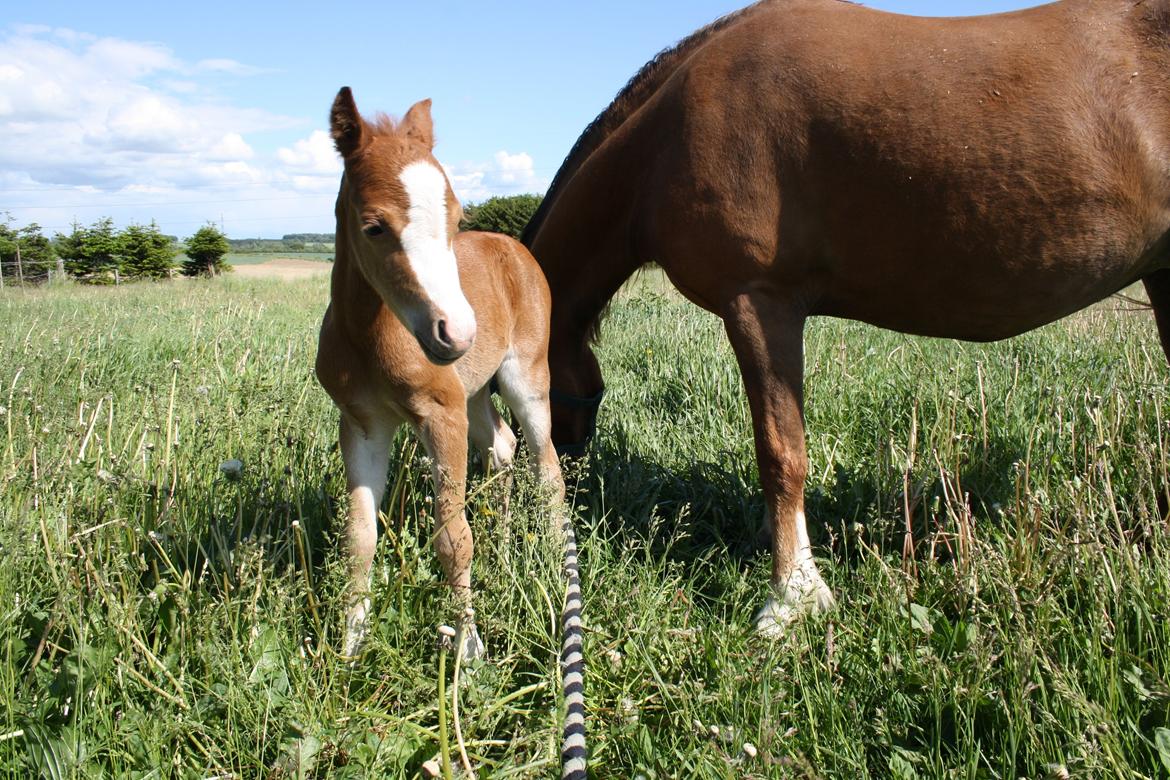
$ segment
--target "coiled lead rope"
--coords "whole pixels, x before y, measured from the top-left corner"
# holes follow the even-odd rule
[[[565,713],[562,749],[562,780],[586,780],[587,757],[583,676],[585,667],[583,652],[582,604],[578,563],[578,551],[571,518],[567,512],[562,527],[565,545],[564,556],[564,570],[567,583],[565,603],[562,619],[563,642],[561,660]]]

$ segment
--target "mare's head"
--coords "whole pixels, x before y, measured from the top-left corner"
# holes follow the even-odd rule
[[[429,360],[442,366],[455,361],[471,347],[476,334],[476,318],[461,288],[452,241],[463,213],[444,173],[432,154],[434,139],[429,99],[415,104],[397,124],[383,115],[368,123],[358,111],[349,87],[341,88],[331,109],[331,133],[345,169],[337,204],[338,252],[345,241],[361,272],[389,308],[417,340]]]

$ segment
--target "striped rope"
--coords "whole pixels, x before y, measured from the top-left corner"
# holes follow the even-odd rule
[[[565,713],[562,750],[562,780],[586,780],[587,751],[585,737],[585,728],[583,632],[581,619],[582,605],[578,564],[578,551],[571,518],[566,512],[563,528],[565,545],[564,568],[567,584],[565,604],[562,619],[563,642],[561,660]]]

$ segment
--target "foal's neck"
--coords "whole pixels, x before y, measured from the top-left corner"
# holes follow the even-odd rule
[[[331,279],[331,304],[349,328],[367,330],[372,327],[380,312],[385,306],[383,300],[362,273],[351,246],[351,240],[344,220],[338,218],[335,237],[335,256]]]

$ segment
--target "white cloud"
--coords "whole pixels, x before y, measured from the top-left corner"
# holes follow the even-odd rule
[[[188,95],[194,94],[200,91],[200,85],[196,82],[187,80],[175,79],[167,79],[160,82],[161,86],[171,92],[179,94]]]
[[[183,75],[191,69],[160,45],[107,38],[92,39],[76,34],[48,36],[36,29],[0,40],[0,128],[7,142],[0,147],[0,166],[27,172],[36,181],[73,184],[124,179],[123,185],[151,180],[157,171],[166,171],[174,157],[183,156],[184,162],[221,161],[229,154],[245,159],[253,155],[242,136],[247,132],[291,126],[294,120],[251,109],[237,109],[208,97],[200,97],[189,81],[163,78],[169,88],[155,88],[148,77]],[[110,157],[108,153],[121,151],[137,156]]]
[[[244,77],[267,71],[224,58],[187,63],[159,44],[98,37],[60,27],[0,27],[0,211],[9,210],[20,225],[36,221],[50,231],[65,231],[74,219],[86,224],[108,215],[118,224],[156,220],[165,232],[188,236],[207,220],[222,222],[230,235],[238,237],[333,229],[333,208],[342,166],[329,134],[306,121],[232,103],[216,90],[224,75]],[[491,196],[544,191],[549,183],[538,175],[530,153],[500,150],[486,160],[455,164],[447,169],[457,196],[466,201],[481,201]],[[295,128],[303,136],[289,138],[286,132]]]
[[[252,148],[239,133],[227,133],[209,151],[208,155],[210,159],[218,161],[245,160],[251,159],[255,154]]]
[[[84,61],[108,79],[136,79],[154,72],[164,70],[181,70],[181,64],[173,57],[169,51],[160,45],[139,43],[110,38],[102,38],[90,43],[84,54]]]
[[[500,150],[493,156],[503,181],[512,182],[533,175],[533,158],[526,153],[510,154],[506,151]]]
[[[322,130],[315,130],[309,137],[296,141],[292,146],[278,149],[277,158],[287,167],[302,173],[327,174],[331,176],[339,175],[342,169],[342,163],[329,134]]]
[[[200,60],[195,66],[196,70],[201,71],[225,73],[240,76],[247,76],[270,72],[270,70],[244,64],[232,59],[220,58]]]
[[[501,149],[495,153],[491,162],[479,163],[463,163],[445,167],[456,195],[463,202],[480,202],[490,197],[527,193],[542,193],[547,189],[549,182],[535,172],[534,160],[529,154],[522,152],[513,154]]]
[[[328,199],[310,206],[298,192],[325,192],[325,173],[336,176],[314,135],[290,150],[306,156],[302,171],[311,181],[297,184],[274,153],[258,154],[249,141],[249,134],[293,128],[305,122],[259,109],[235,106],[222,99],[204,79],[217,74],[249,75],[261,71],[231,59],[186,63],[160,44],[98,37],[70,30],[25,25],[0,36],[0,171],[0,207],[10,210],[19,223],[37,222],[51,229],[62,229],[76,217],[85,224],[107,214],[120,223],[157,217],[165,231],[187,234],[207,218],[238,224],[233,235],[270,234],[278,221],[288,219],[288,230],[296,230],[317,212],[331,223]]]

